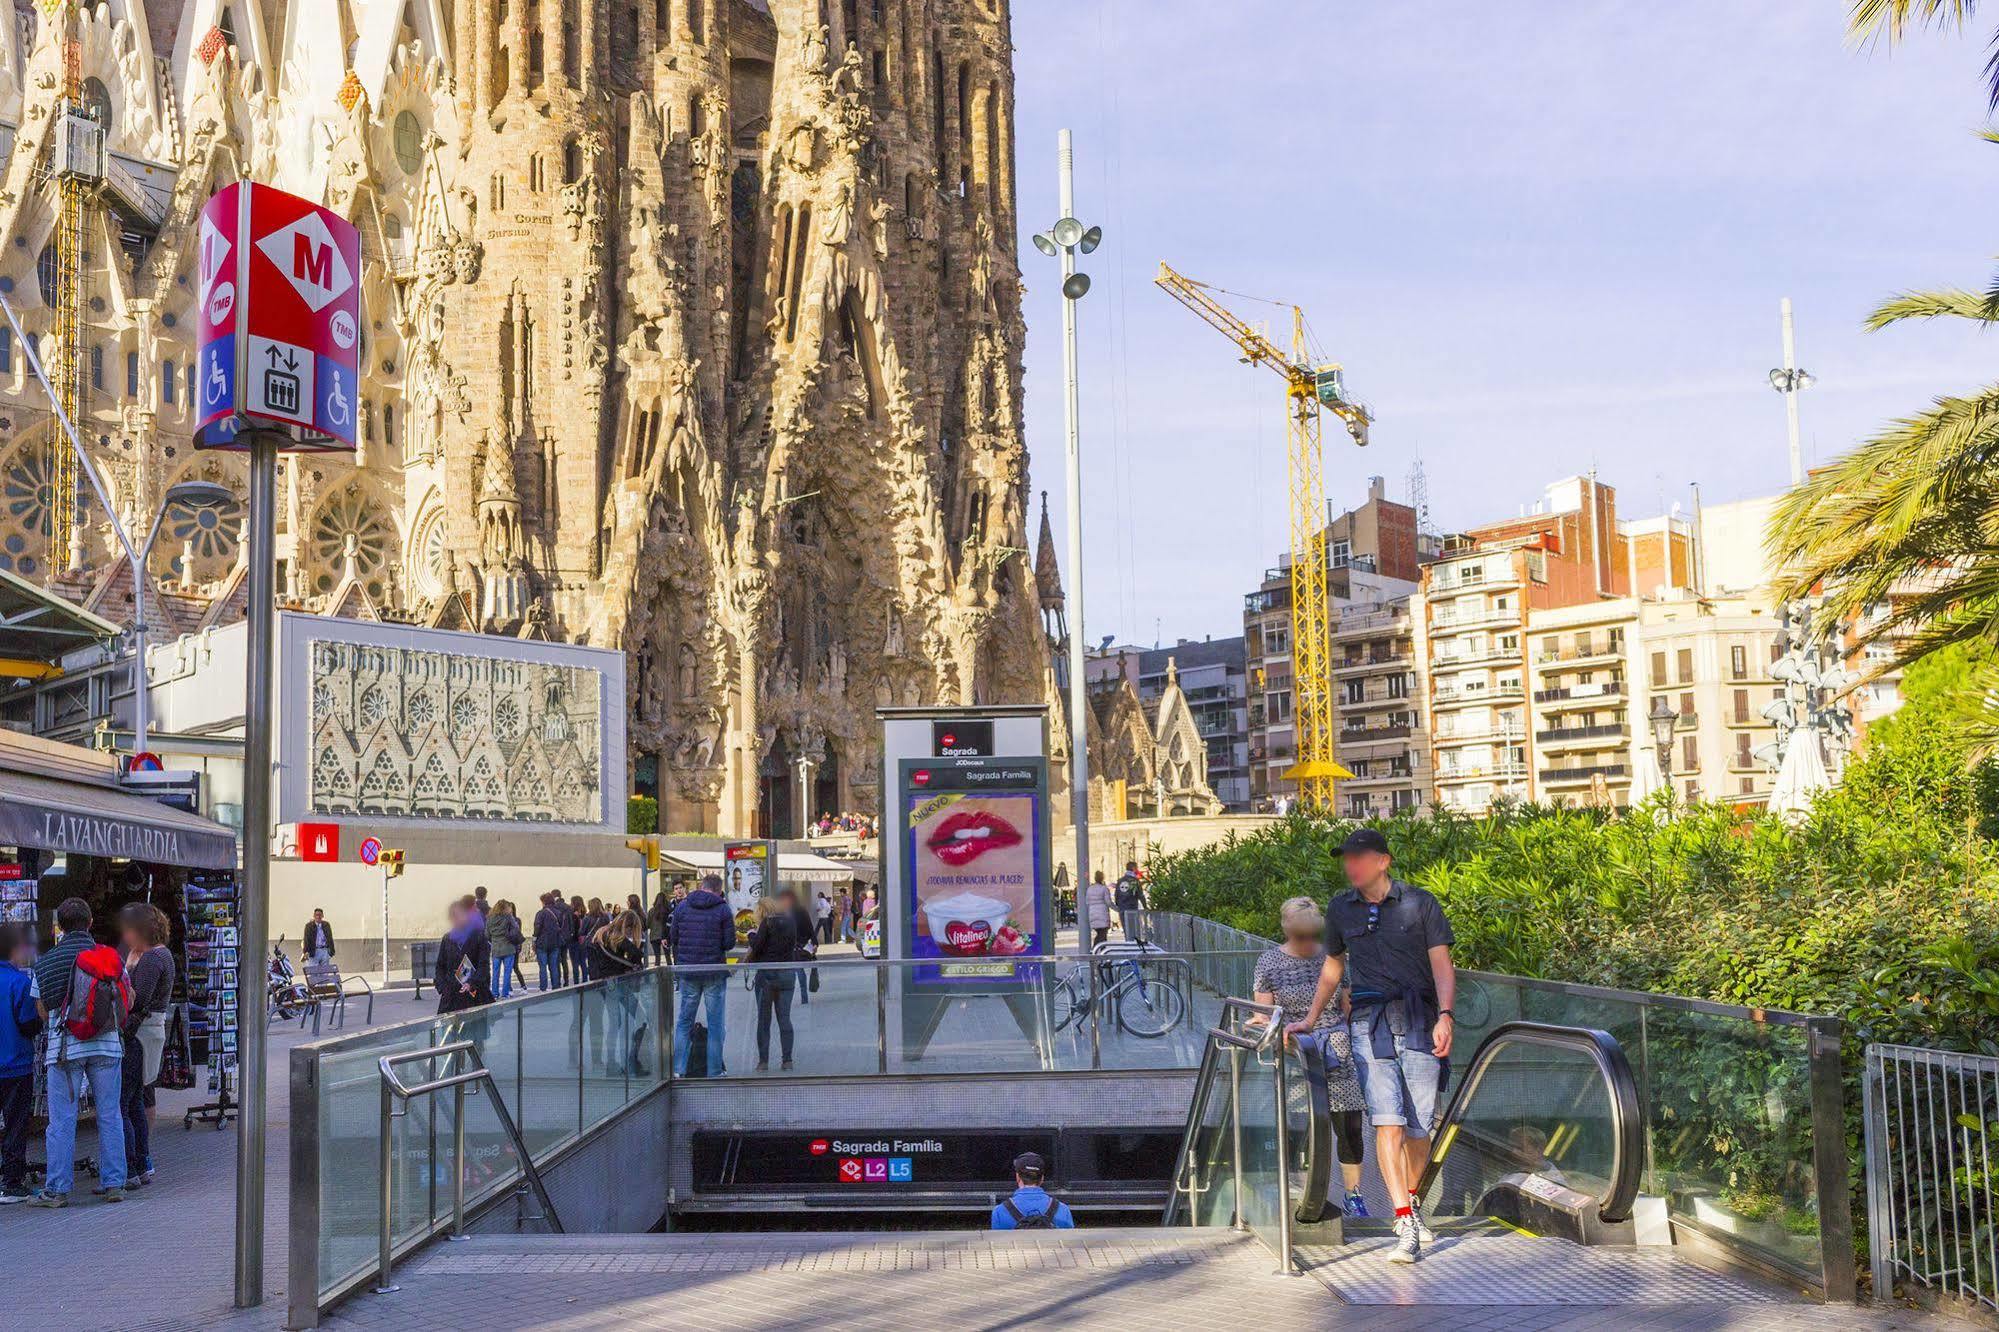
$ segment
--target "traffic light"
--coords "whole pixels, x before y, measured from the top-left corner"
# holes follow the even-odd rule
[[[659,868],[660,854],[659,839],[655,836],[629,837],[624,843],[627,849],[640,855],[643,860],[644,868],[649,872],[657,872]]]
[[[385,849],[380,853],[379,861],[387,878],[399,877],[404,873],[405,852],[400,849]]]

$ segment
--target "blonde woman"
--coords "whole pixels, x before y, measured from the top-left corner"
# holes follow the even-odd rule
[[[625,910],[597,929],[590,939],[588,952],[591,980],[617,981],[644,968],[643,924],[637,912]],[[604,1060],[608,1071],[645,1075],[635,1039],[641,1023],[636,982],[607,984],[604,988],[604,1001],[610,1012]]]
[[[1323,912],[1312,899],[1300,896],[1287,900],[1279,911],[1283,942],[1259,956],[1252,983],[1257,1003],[1279,1006],[1285,1024],[1303,1021],[1311,1008],[1325,959]],[[1327,1005],[1313,1033],[1325,1041],[1329,1057],[1328,1093],[1346,1193],[1345,1206],[1347,1216],[1367,1216],[1360,1190],[1365,1100],[1353,1069],[1351,1045],[1346,1016],[1346,997],[1343,992],[1336,1003]]]
[[[793,913],[778,895],[766,895],[757,899],[757,922],[750,935],[745,964],[765,964],[753,973],[757,1005],[757,1029],[758,1071],[768,1071],[770,1022],[775,1017],[780,1037],[782,1070],[792,1068],[794,1032],[791,1016],[791,1005],[798,978],[798,967],[774,964],[795,964],[801,959],[801,946]]]

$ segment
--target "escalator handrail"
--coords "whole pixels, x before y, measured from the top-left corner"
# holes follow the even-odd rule
[[[1162,1217],[1162,1225],[1175,1225],[1181,1203],[1180,1181],[1187,1166],[1189,1148],[1199,1128],[1208,1091],[1219,1069],[1221,1051],[1230,1047],[1259,1052],[1282,1030],[1279,1007],[1225,996],[1222,1000],[1221,1026],[1212,1027],[1204,1044],[1202,1061],[1196,1073],[1195,1084],[1182,1137],[1174,1157],[1174,1186],[1170,1189]],[[1264,1020],[1259,1038],[1252,1039],[1225,1028],[1232,1025],[1230,1016],[1237,1013]]]
[[[1444,1149],[1434,1154],[1418,1185],[1419,1197],[1427,1194],[1463,1116],[1489,1066],[1501,1047],[1514,1044],[1535,1044],[1580,1051],[1590,1056],[1605,1084],[1613,1123],[1613,1158],[1609,1187],[1598,1201],[1600,1218],[1611,1223],[1627,1219],[1638,1196],[1643,1168],[1643,1123],[1636,1078],[1618,1040],[1605,1030],[1511,1020],[1492,1029],[1479,1044],[1433,1138]]]
[[[1295,1213],[1296,1221],[1308,1224],[1321,1221],[1329,1210],[1330,1191],[1337,1151],[1333,1135],[1326,1048],[1322,1040],[1296,1039],[1294,1045],[1303,1074],[1308,1113],[1305,1180]]]

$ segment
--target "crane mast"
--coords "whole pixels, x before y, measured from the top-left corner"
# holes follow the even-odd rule
[[[84,108],[76,0],[43,0],[48,19],[59,26],[64,80],[50,147],[50,167],[57,188],[57,214],[54,243],[56,277],[51,330],[58,355],[46,366],[58,405],[71,422],[81,422],[86,386],[87,351],[83,334],[87,257],[84,250],[87,218],[93,193],[102,175],[103,129]],[[47,571],[52,575],[74,565],[80,552],[81,527],[79,462],[62,429],[50,431],[45,472],[51,485],[47,535]]]
[[[1216,299],[1213,288],[1182,275],[1163,262],[1155,283],[1236,344],[1248,364],[1268,366],[1285,380],[1287,445],[1289,461],[1289,518],[1294,730],[1297,738],[1297,762],[1284,774],[1295,782],[1302,803],[1329,813],[1333,809],[1335,780],[1353,776],[1336,761],[1332,680],[1322,408],[1338,416],[1357,443],[1365,445],[1372,416],[1345,396],[1341,366],[1333,362],[1314,366],[1307,351],[1303,310],[1293,304],[1291,345],[1288,352]]]

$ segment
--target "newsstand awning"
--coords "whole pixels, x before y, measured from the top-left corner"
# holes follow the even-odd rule
[[[13,771],[0,771],[0,844],[205,869],[236,869],[236,837],[230,828],[184,811],[107,787]]]

